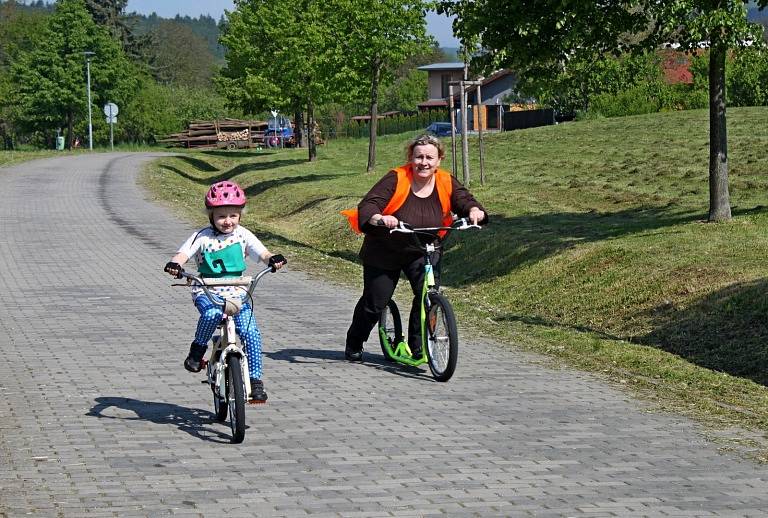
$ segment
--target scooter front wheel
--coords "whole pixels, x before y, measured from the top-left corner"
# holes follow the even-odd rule
[[[444,382],[449,380],[455,372],[458,356],[458,334],[455,315],[451,305],[445,297],[438,293],[429,293],[430,308],[426,316],[427,320],[427,351],[429,367],[436,381]]]

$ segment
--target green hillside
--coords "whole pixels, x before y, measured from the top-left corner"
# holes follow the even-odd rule
[[[465,343],[477,332],[488,333],[511,345],[542,352],[584,369],[605,374],[652,397],[662,405],[712,421],[764,428],[768,423],[768,243],[768,108],[729,109],[730,181],[734,221],[724,224],[705,223],[708,206],[708,113],[702,110],[579,122],[486,136],[486,185],[480,186],[476,153],[472,165],[472,191],[488,208],[492,221],[488,228],[455,241],[445,258],[444,283],[464,325],[472,324],[474,331],[465,331]],[[379,140],[379,171],[374,175],[364,175],[367,140],[339,140],[322,147],[318,163],[306,163],[304,150],[248,153],[202,152],[162,160],[147,172],[146,183],[165,200],[203,224],[199,201],[209,182],[228,177],[243,184],[251,200],[245,223],[303,267],[324,272],[353,285],[360,283],[356,255],[361,240],[346,229],[337,211],[354,205],[387,168],[401,163],[406,134]],[[328,347],[342,347],[344,330],[340,328],[338,343]]]

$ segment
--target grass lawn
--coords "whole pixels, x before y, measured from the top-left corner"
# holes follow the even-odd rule
[[[708,112],[692,111],[586,121],[485,136],[485,185],[480,185],[476,151],[473,155],[471,190],[490,212],[491,224],[481,232],[463,234],[446,253],[443,282],[463,325],[516,347],[544,353],[553,360],[603,375],[653,401],[657,407],[690,415],[718,430],[734,426],[752,430],[754,456],[768,458],[762,438],[768,427],[768,255],[768,108],[729,109],[730,188],[734,221],[720,224],[705,223],[708,207]],[[319,161],[308,164],[305,150],[257,151],[205,151],[161,159],[149,167],[142,179],[158,198],[176,208],[182,216],[205,224],[200,202],[209,183],[230,178],[244,186],[251,202],[243,222],[294,263],[347,284],[359,285],[360,270],[355,257],[361,241],[347,229],[338,211],[352,206],[387,169],[403,162],[406,134],[378,139],[378,172],[366,175],[367,140],[334,140],[319,149]],[[450,167],[450,154],[443,167]]]
[[[0,150],[0,167],[9,166],[18,163],[39,158],[45,158],[55,156],[58,152],[51,150],[15,150],[11,151],[7,150]]]

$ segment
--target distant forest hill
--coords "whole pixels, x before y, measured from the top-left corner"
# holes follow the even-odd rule
[[[225,50],[218,42],[220,31],[219,24],[224,21],[223,17],[218,22],[212,17],[205,15],[195,18],[177,15],[173,18],[163,18],[154,13],[147,15],[132,12],[124,15],[136,36],[144,35],[155,29],[164,22],[171,21],[187,27],[192,32],[201,37],[206,43],[211,53],[217,62],[223,63]],[[17,0],[19,9],[53,11],[54,2],[39,0],[24,2]],[[5,4],[5,0],[0,0],[0,4]]]
[[[217,62],[223,63],[224,59],[225,51],[224,47],[219,44],[218,40],[220,33],[220,25],[225,21],[223,17],[218,23],[213,17],[205,15],[195,18],[177,15],[175,18],[163,18],[154,13],[147,15],[139,14],[134,12],[126,15],[134,29],[136,35],[141,35],[146,34],[157,28],[162,23],[169,20],[187,27],[194,33],[201,37],[206,43],[209,49]]]
[[[192,32],[204,40],[214,59],[220,65],[224,63],[225,49],[218,42],[222,25],[226,21],[223,17],[218,21],[206,14],[196,18],[178,15],[173,18],[163,18],[154,13],[147,15],[132,12],[125,15],[137,35],[147,34],[164,22],[171,21],[186,27]],[[762,24],[768,32],[768,9],[759,10],[754,1],[749,1],[748,6],[748,12],[747,17],[749,21]],[[53,2],[47,2],[43,0],[32,0],[22,7],[30,9],[40,9],[50,11],[53,7]],[[458,49],[454,48],[444,47],[440,49],[446,57],[457,59]],[[1,5],[5,0],[0,0]]]

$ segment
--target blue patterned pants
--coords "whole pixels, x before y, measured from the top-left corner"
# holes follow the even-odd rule
[[[240,312],[234,316],[235,329],[243,344],[248,360],[250,378],[262,379],[262,353],[261,334],[249,303],[245,302],[242,307]],[[207,345],[214,333],[222,318],[223,312],[221,307],[214,304],[204,294],[195,298],[194,302],[200,314],[194,342],[199,345]]]

